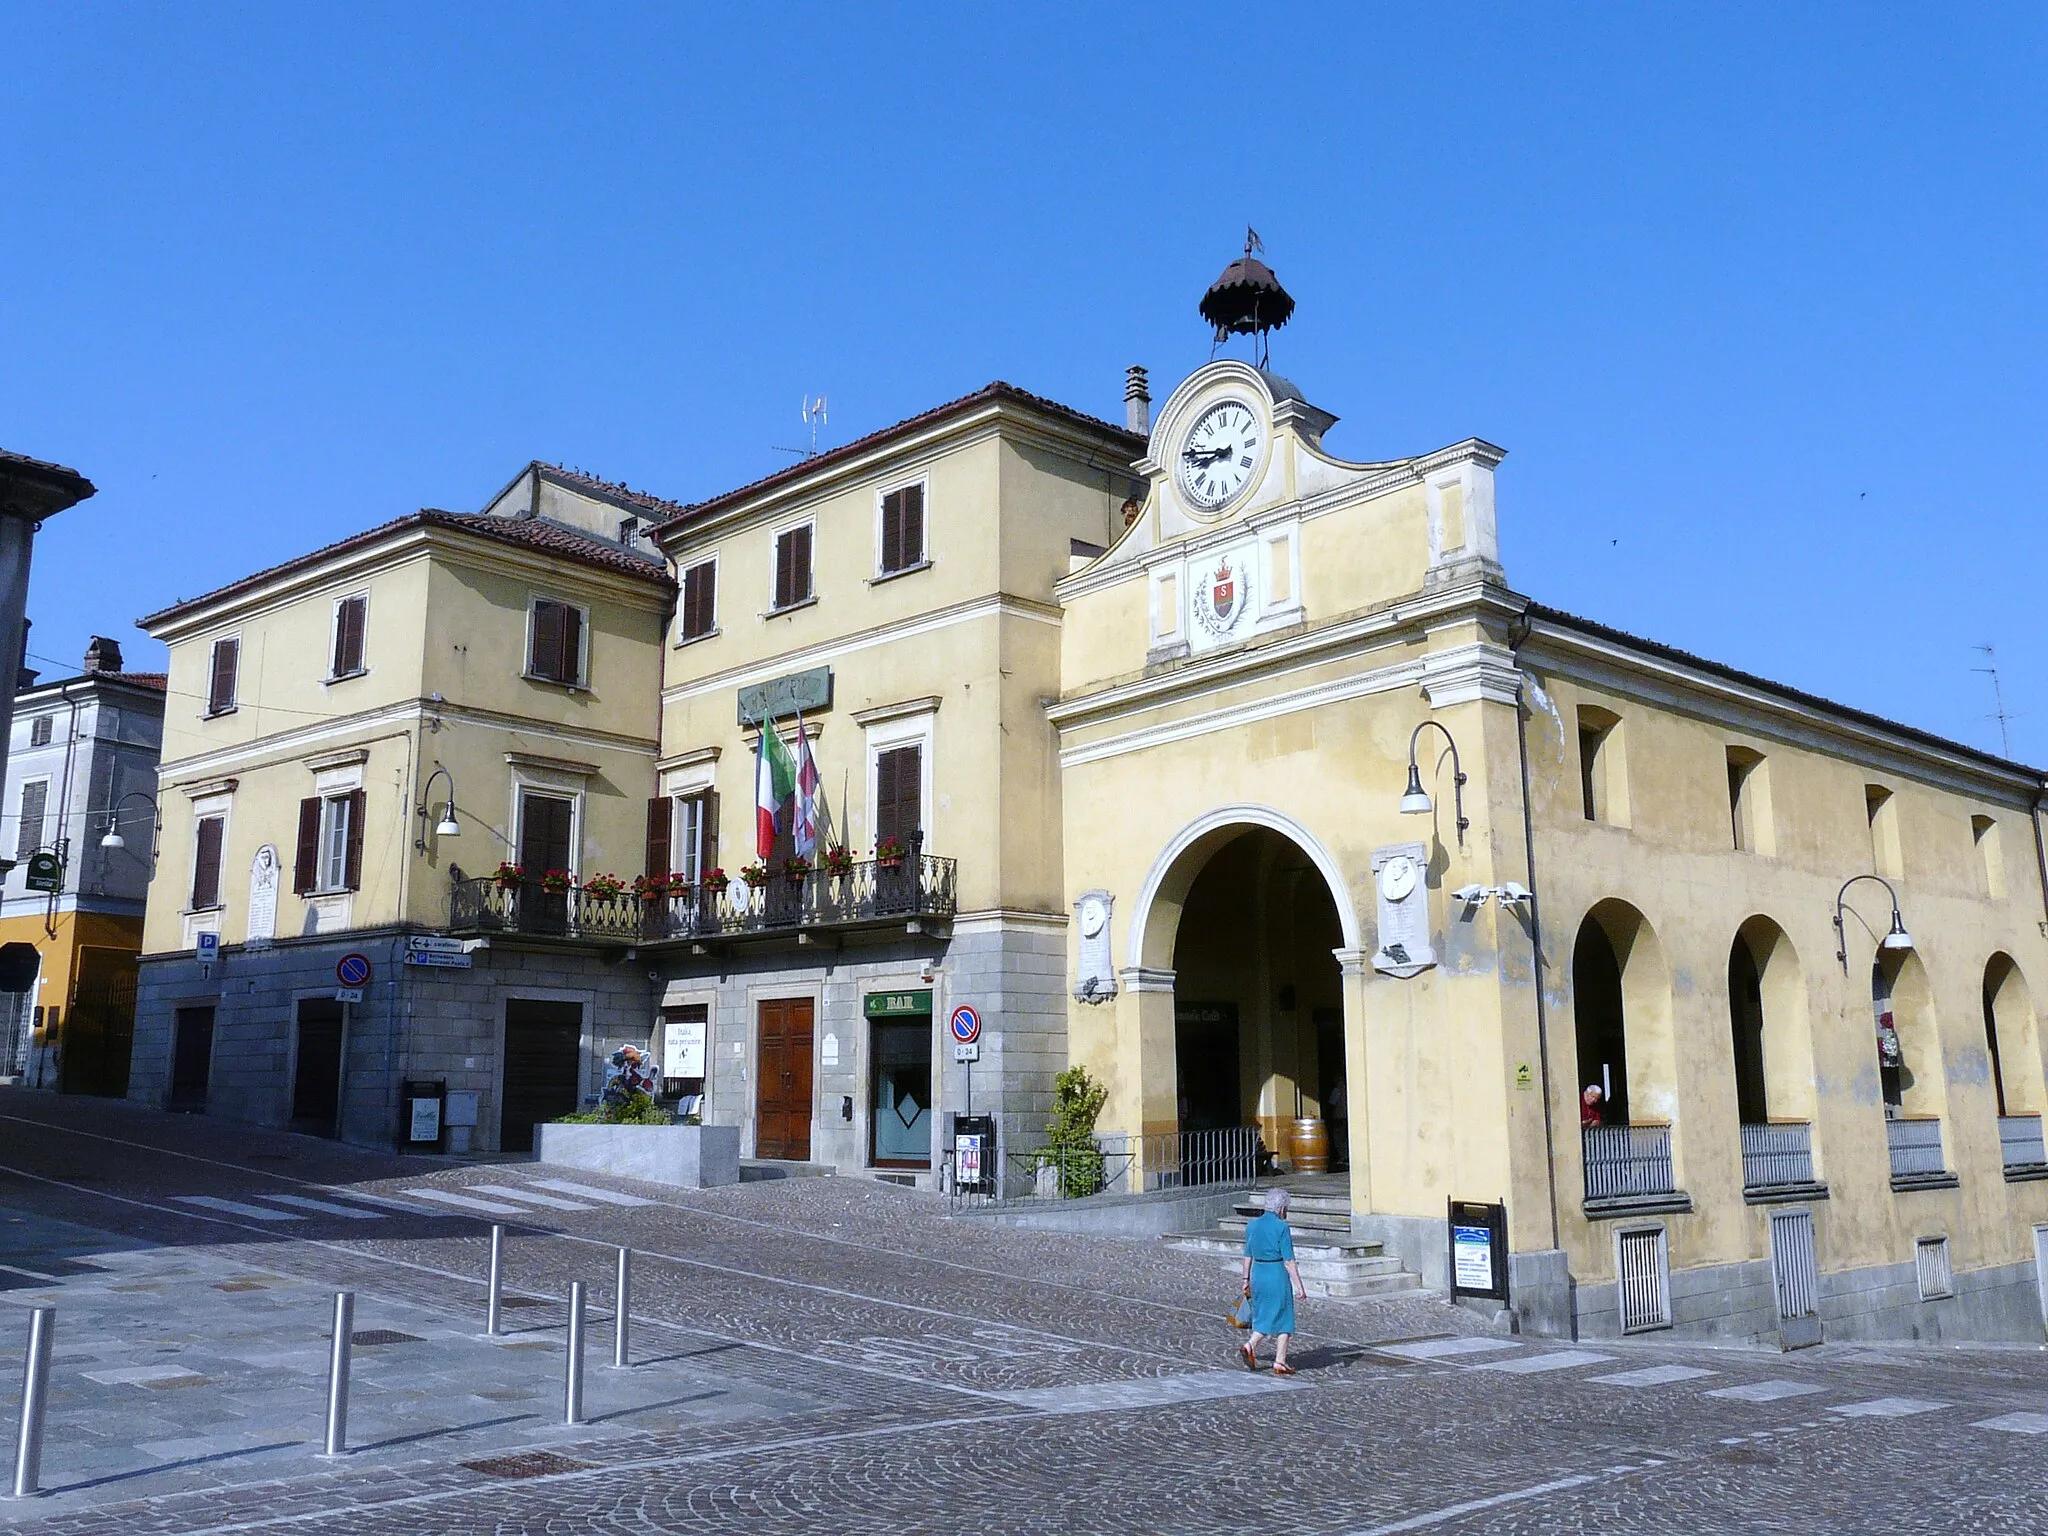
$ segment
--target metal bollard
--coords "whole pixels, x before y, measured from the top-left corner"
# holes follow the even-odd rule
[[[347,1455],[347,1419],[349,1382],[352,1348],[354,1294],[343,1290],[335,1294],[324,1456],[338,1457]]]
[[[29,1498],[39,1494],[40,1459],[57,1309],[50,1305],[32,1309],[12,1494],[13,1498]]]
[[[565,1384],[565,1424],[577,1424],[583,1421],[583,1368],[585,1289],[582,1282],[572,1282],[570,1287]]]
[[[499,1336],[501,1316],[503,1226],[495,1224],[491,1227],[487,1300],[487,1337]]]
[[[618,1368],[630,1367],[630,1335],[631,1249],[622,1246],[618,1249],[615,1291],[616,1306],[613,1367]]]

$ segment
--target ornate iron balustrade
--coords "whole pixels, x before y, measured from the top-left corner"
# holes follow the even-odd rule
[[[1941,1121],[1937,1118],[1908,1119],[1896,1118],[1886,1121],[1891,1176],[1895,1180],[1915,1180],[1944,1175]]]
[[[755,888],[736,878],[720,889],[700,887],[647,902],[628,891],[606,898],[580,890],[549,892],[535,879],[506,886],[490,876],[454,882],[449,925],[454,932],[505,933],[632,944],[694,939],[767,937],[798,932],[952,916],[956,909],[956,860],[918,854],[900,860],[859,862],[843,875],[816,870],[794,877],[776,873]]]
[[[1811,1125],[1804,1122],[1743,1123],[1740,1128],[1745,1190],[1756,1190],[1810,1185],[1815,1182],[1811,1145]]]
[[[2003,1167],[2008,1170],[2035,1169],[2048,1165],[2048,1145],[2044,1145],[2042,1117],[2037,1115],[2000,1116],[1999,1125]]]
[[[1632,1200],[1676,1195],[1670,1127],[1647,1125],[1586,1126],[1583,1130],[1585,1197],[1588,1202]]]

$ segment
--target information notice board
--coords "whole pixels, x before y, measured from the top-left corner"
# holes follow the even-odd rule
[[[1506,1216],[1504,1205],[1452,1200],[1448,1201],[1450,1292],[1453,1302],[1463,1295],[1506,1302],[1508,1297]]]

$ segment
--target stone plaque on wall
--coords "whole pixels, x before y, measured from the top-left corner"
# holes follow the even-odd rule
[[[1378,945],[1373,957],[1374,970],[1404,979],[1436,964],[1430,941],[1427,866],[1427,850],[1421,842],[1388,845],[1374,851],[1372,862],[1378,914]]]
[[[1092,890],[1082,894],[1074,905],[1078,944],[1078,961],[1073,995],[1080,1001],[1091,1003],[1107,1002],[1115,996],[1117,989],[1111,953],[1111,919],[1114,897],[1106,891]]]
[[[274,846],[266,844],[258,850],[252,862],[246,941],[249,948],[268,947],[275,939],[280,875],[279,854]]]

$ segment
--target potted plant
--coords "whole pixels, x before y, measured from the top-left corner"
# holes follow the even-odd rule
[[[543,891],[553,895],[566,894],[572,887],[574,883],[569,873],[558,869],[551,869],[544,872],[540,879],[540,884]]]
[[[489,878],[499,889],[508,891],[515,890],[521,885],[525,877],[523,868],[515,863],[507,861],[500,863]]]
[[[767,883],[769,872],[768,866],[765,861],[757,859],[743,866],[740,872],[741,878],[749,887],[759,889]]]
[[[805,877],[812,871],[813,866],[810,861],[800,856],[793,856],[784,863],[782,870],[785,877],[792,886],[801,886]]]
[[[704,873],[701,883],[704,890],[715,894],[724,892],[729,884],[729,878],[722,867],[714,867]],[[685,880],[680,887],[680,893],[688,893],[688,885]],[[671,880],[682,880],[682,876],[674,876]]]
[[[881,838],[875,849],[875,862],[883,868],[900,868],[904,861],[907,853],[902,841],[892,836]]]
[[[822,857],[822,868],[827,874],[837,877],[842,877],[852,873],[855,862],[851,853],[844,845],[837,845],[827,849]]]
[[[670,876],[645,874],[635,877],[632,886],[633,893],[639,901],[651,905],[667,899],[671,892]]]
[[[582,889],[586,896],[601,901],[609,901],[618,897],[625,889],[624,882],[614,875],[608,874],[598,874],[587,878],[582,885]]]

